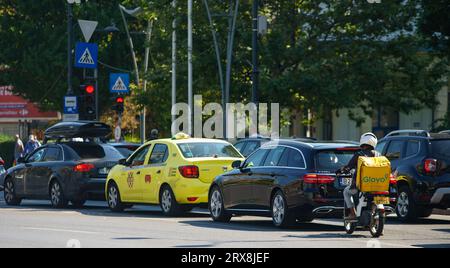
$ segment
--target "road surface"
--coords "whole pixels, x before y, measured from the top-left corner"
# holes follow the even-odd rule
[[[384,237],[375,241],[367,231],[360,231],[350,236],[343,231],[342,223],[338,220],[317,220],[311,223],[301,224],[287,230],[280,230],[272,226],[270,218],[246,217],[234,218],[230,224],[213,223],[205,210],[195,211],[184,217],[170,218],[163,217],[158,207],[139,206],[122,214],[109,212],[104,202],[89,202],[86,208],[76,210],[72,209],[56,210],[51,208],[49,202],[26,201],[19,207],[7,207],[4,202],[2,193],[0,193],[0,247],[50,247],[54,248],[75,247],[145,247],[206,248],[214,247],[227,248],[256,248],[301,247],[311,248],[330,247],[353,247],[358,248],[373,247],[408,248],[412,247],[427,248],[431,247],[450,248],[450,216],[434,215],[430,218],[421,220],[414,224],[404,225],[397,221],[395,217],[388,220]]]

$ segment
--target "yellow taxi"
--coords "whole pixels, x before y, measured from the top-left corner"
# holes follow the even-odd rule
[[[164,214],[168,216],[179,215],[201,205],[208,203],[208,192],[211,184],[216,177],[232,169],[232,163],[238,160],[243,161],[244,157],[228,142],[219,140],[190,138],[187,134],[177,134],[174,138],[151,141],[142,146],[127,159],[122,161],[109,172],[106,185],[106,198],[111,211],[119,212],[136,204],[145,204],[160,205]]]

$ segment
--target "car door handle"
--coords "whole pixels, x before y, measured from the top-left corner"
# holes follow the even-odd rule
[[[277,175],[275,173],[271,173],[270,175],[271,177],[275,177]]]
[[[161,170],[159,170],[158,169],[157,174],[161,174]]]
[[[139,171],[135,174],[140,175],[142,173]]]

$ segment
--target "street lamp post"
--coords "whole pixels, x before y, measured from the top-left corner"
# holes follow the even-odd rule
[[[67,95],[71,95],[75,92],[73,92],[72,81],[73,72],[72,63],[72,46],[73,26],[73,14],[72,5],[71,1],[68,0],[67,11],[67,15],[68,23],[67,27],[68,37],[67,60],[68,60],[67,77],[68,88],[67,91]]]
[[[140,9],[138,8],[134,10],[130,11],[126,10],[123,6],[119,4],[119,9],[121,13],[122,18],[126,32],[131,52],[135,73],[135,75],[136,85],[139,90],[140,81],[139,72],[136,55],[134,47],[134,45],[128,26],[125,16],[124,12],[128,12],[126,13],[133,16],[136,15],[140,12]],[[146,120],[145,115],[146,117],[146,111],[145,107],[144,107],[140,115],[140,128],[141,144],[145,143],[146,139],[146,125],[145,127]]]
[[[252,89],[252,102],[258,105],[259,99],[259,72],[258,45],[258,22],[259,16],[258,18],[259,8],[259,0],[253,0],[252,16],[253,18],[253,25],[252,40],[253,44],[252,59],[253,68],[252,81],[253,82]]]

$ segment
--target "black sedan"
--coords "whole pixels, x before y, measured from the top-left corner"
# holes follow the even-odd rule
[[[334,172],[347,164],[355,152],[359,148],[352,144],[342,143],[307,143],[290,140],[270,142],[255,152],[243,163],[237,162],[233,164],[234,170],[216,178],[210,189],[209,208],[214,221],[228,222],[233,215],[244,215],[271,216],[276,227],[288,227],[297,221],[311,221],[316,217],[334,212],[343,212],[343,190],[351,183],[351,179],[347,177],[336,177]]]
[[[73,139],[73,137],[85,135],[80,132],[90,128],[89,136],[103,135],[108,127],[100,123],[92,124],[84,122],[82,123],[67,124],[63,127],[59,126],[58,132],[65,127],[73,129],[64,133],[71,136],[68,141],[62,141],[62,134],[58,134],[59,141],[41,147],[25,158],[20,159],[18,165],[8,170],[4,184],[4,195],[6,203],[13,206],[19,205],[23,199],[50,200],[53,207],[58,208],[66,207],[70,201],[76,207],[82,207],[86,200],[104,200],[104,192],[106,179],[110,169],[118,163],[123,157],[115,148],[109,145],[96,143],[85,138]]]

